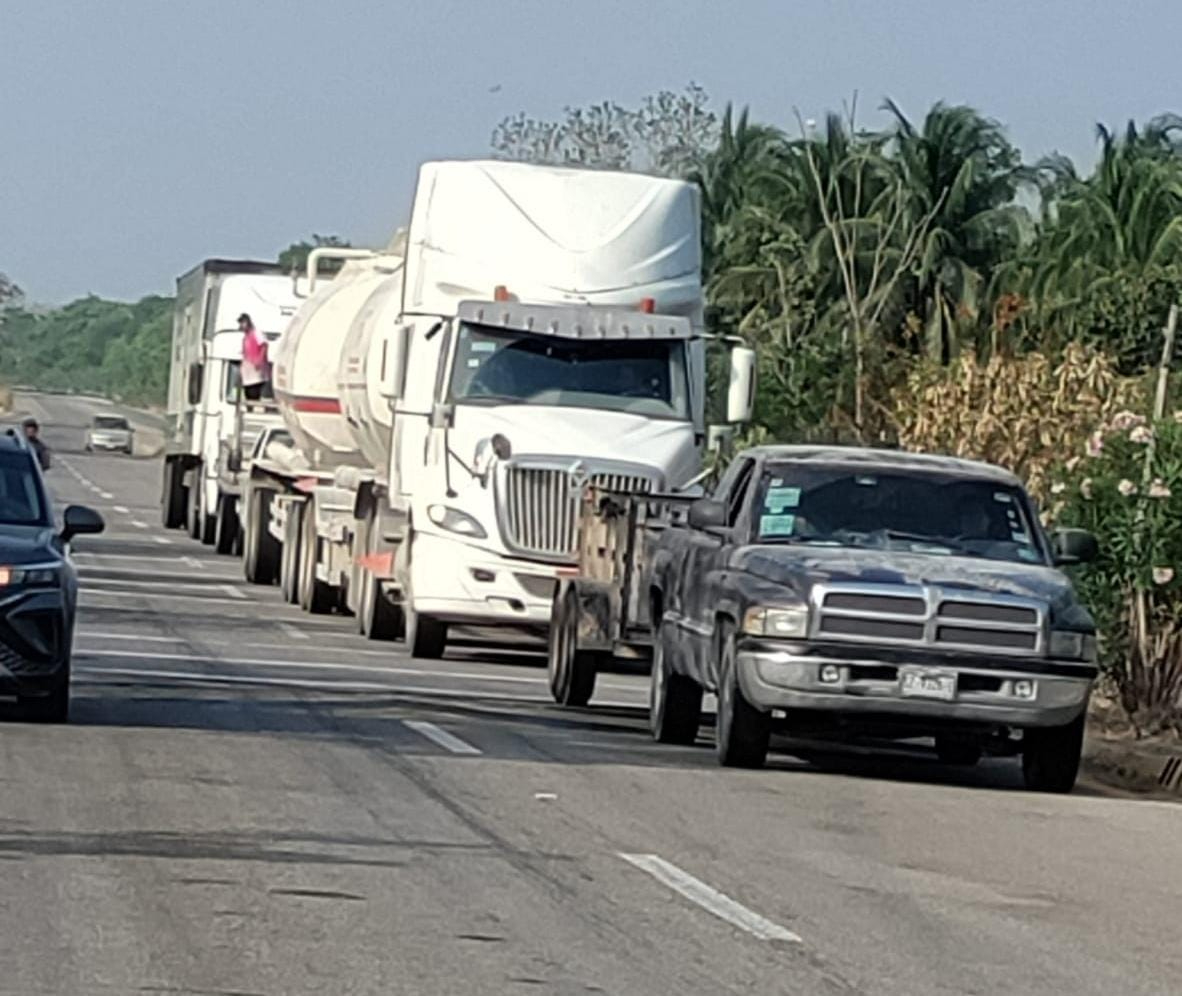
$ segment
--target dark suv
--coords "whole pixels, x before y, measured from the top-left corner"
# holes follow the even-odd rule
[[[10,432],[0,436],[0,696],[16,697],[27,717],[44,722],[64,722],[68,719],[70,663],[77,598],[77,574],[67,552],[70,539],[77,534],[102,532],[105,524],[98,512],[80,505],[65,508],[61,532],[57,531],[38,464],[24,439]]]

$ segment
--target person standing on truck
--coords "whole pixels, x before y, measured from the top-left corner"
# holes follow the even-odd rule
[[[266,340],[256,328],[249,314],[243,312],[238,319],[239,328],[244,333],[243,346],[243,357],[241,365],[241,380],[245,397],[249,400],[258,400],[271,397],[270,383],[271,371]]]
[[[39,425],[35,418],[30,417],[25,419],[22,424],[27,442],[34,452],[42,470],[48,470],[51,462],[49,448],[39,436]]]

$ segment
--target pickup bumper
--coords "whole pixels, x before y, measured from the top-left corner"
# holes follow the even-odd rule
[[[736,656],[737,675],[745,698],[759,709],[821,710],[830,712],[1025,727],[1060,726],[1075,720],[1086,708],[1096,674],[1095,667],[1086,663],[1038,659],[1017,661],[922,657],[913,663],[864,654],[857,657],[833,654],[798,643],[755,640],[739,643]],[[926,677],[916,682],[908,678],[920,674]]]

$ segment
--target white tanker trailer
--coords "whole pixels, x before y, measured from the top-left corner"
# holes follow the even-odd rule
[[[253,462],[244,518],[247,577],[263,583],[279,580],[286,595],[310,611],[349,610],[357,614],[361,631],[377,639],[405,636],[415,657],[439,657],[452,624],[547,627],[557,575],[575,558],[579,486],[588,481],[641,491],[680,489],[699,476],[706,429],[698,193],[688,183],[632,174],[492,162],[439,162],[421,167],[409,230],[380,252],[320,248],[308,259],[310,291],[275,354],[274,389],[289,435],[266,444]],[[732,351],[730,422],[748,418],[754,355],[747,349]],[[346,260],[335,280],[317,287],[316,268],[324,257]]]

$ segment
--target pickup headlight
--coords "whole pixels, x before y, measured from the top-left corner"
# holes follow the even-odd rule
[[[487,537],[487,533],[481,524],[472,516],[462,511],[440,504],[429,505],[427,510],[428,516],[433,523],[443,529],[475,539],[483,539]]]
[[[801,638],[806,637],[808,630],[808,609],[805,605],[786,607],[767,607],[761,606],[748,609],[744,616],[742,629],[746,634],[774,637]]]
[[[39,564],[24,566],[0,566],[0,587],[29,585],[50,586],[57,586],[60,581],[60,570],[57,564]]]
[[[1096,635],[1070,631],[1051,631],[1048,651],[1051,658],[1086,661],[1094,663],[1097,658]]]

